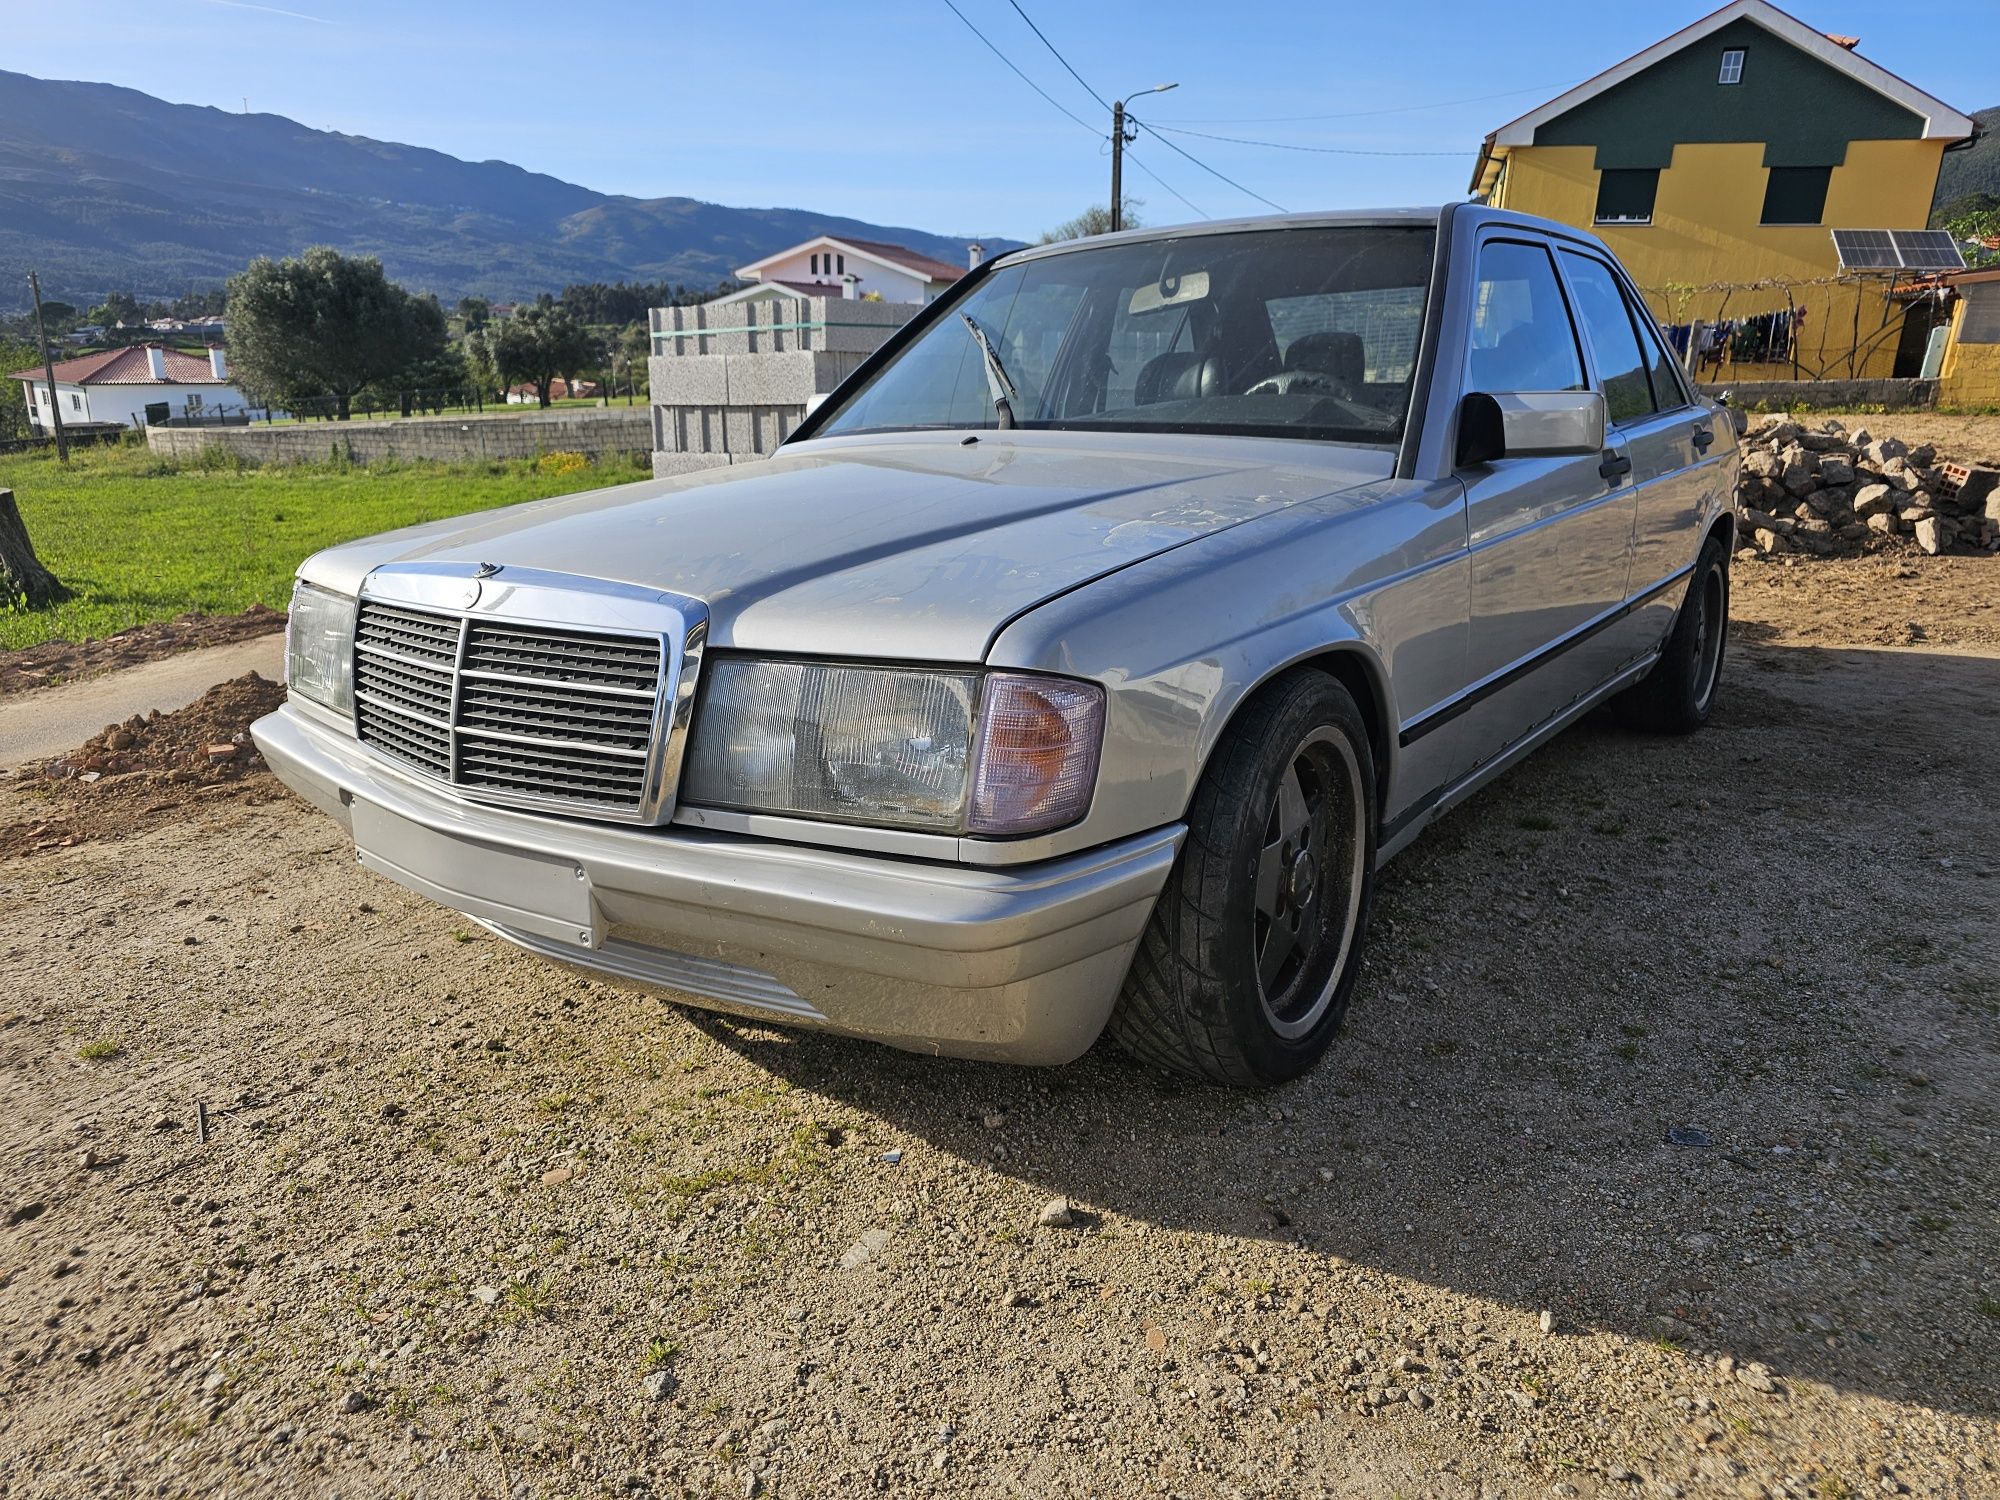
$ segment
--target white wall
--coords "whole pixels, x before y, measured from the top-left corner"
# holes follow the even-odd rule
[[[242,392],[232,385],[205,384],[195,385],[158,384],[76,386],[58,382],[57,391],[61,401],[61,416],[65,423],[116,422],[135,427],[142,425],[146,405],[166,400],[175,416],[183,415],[189,396],[199,396],[206,407],[240,408],[246,404]],[[45,380],[21,383],[33,392],[29,420],[45,431],[53,431],[46,404],[47,385]]]

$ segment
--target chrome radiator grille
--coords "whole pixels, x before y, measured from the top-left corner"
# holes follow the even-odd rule
[[[658,792],[656,730],[667,658],[662,638],[492,620],[364,597],[359,605],[355,651],[356,727],[359,738],[380,752],[485,800],[571,807],[578,812],[628,820],[644,816]]]

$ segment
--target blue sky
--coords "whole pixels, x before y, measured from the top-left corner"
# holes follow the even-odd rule
[[[472,159],[501,158],[607,192],[808,208],[946,232],[1029,237],[1109,195],[1105,114],[1004,0],[953,0],[996,46],[1097,136],[1036,95],[973,36],[942,0],[776,0],[759,7],[380,0],[64,0],[58,5],[0,0],[1,66],[41,76],[118,82],[174,101],[281,113],[313,126],[423,145]],[[1475,145],[1486,131],[1714,8],[1701,0],[1532,0],[1507,6],[1458,0],[1185,3],[1181,0],[1020,0],[1023,9],[1102,98],[1173,80],[1178,90],[1136,105],[1156,125],[1351,152],[1444,154],[1356,155],[1261,148],[1185,135],[1168,138],[1240,186],[1289,209],[1437,202],[1463,195]],[[1932,0],[1918,11],[1899,0],[1797,0],[1793,12],[1823,30],[1860,36],[1870,58],[1964,111],[2000,103],[2000,5],[1993,0]],[[1152,223],[1265,211],[1262,204],[1151,138],[1132,150],[1182,198],[1135,169],[1127,181]]]

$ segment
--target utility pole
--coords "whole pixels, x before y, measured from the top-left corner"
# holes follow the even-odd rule
[[[1123,148],[1128,142],[1125,118],[1125,101],[1121,99],[1114,102],[1111,143],[1110,230],[1115,233],[1122,228],[1122,160]]]
[[[53,370],[53,364],[43,319],[42,302],[37,273],[31,269],[28,277],[33,298],[38,338],[47,384],[47,394],[59,460],[66,464],[68,457],[67,445]]]
[[[1113,102],[1113,127],[1111,135],[1111,197],[1109,213],[1111,233],[1123,228],[1122,205],[1122,158],[1124,147],[1137,139],[1136,129],[1128,130],[1126,105],[1129,99],[1167,91],[1178,87],[1177,83],[1166,83],[1142,90]]]

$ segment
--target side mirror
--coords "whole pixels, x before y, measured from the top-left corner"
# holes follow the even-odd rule
[[[1509,457],[1581,456],[1603,453],[1608,418],[1605,398],[1598,392],[1545,392],[1492,394],[1476,392],[1464,396],[1459,409],[1456,461],[1458,467],[1476,466]]]
[[[816,412],[825,401],[830,393],[821,392],[810,395],[805,402],[804,415],[809,416]]]

